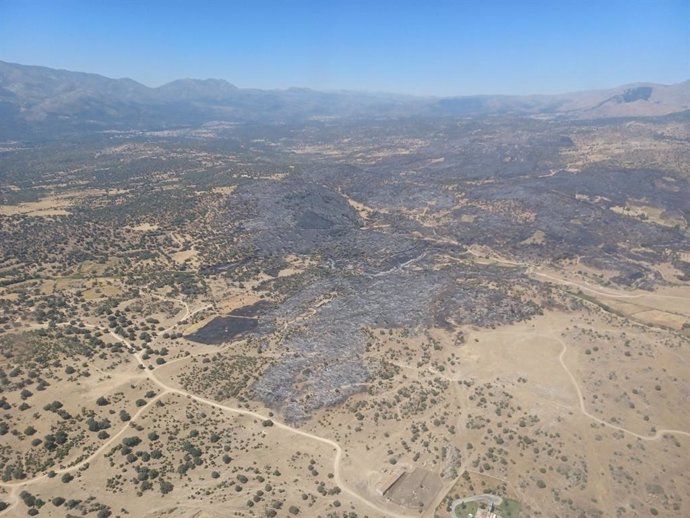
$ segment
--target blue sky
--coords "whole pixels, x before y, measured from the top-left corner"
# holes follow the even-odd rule
[[[0,0],[0,60],[99,73],[113,77],[130,77],[152,87],[180,77],[223,78],[241,87],[280,88],[295,86],[327,90],[342,89],[441,95],[553,93],[614,86],[637,81],[672,83],[690,79],[690,0],[454,1],[289,1],[214,1],[144,0],[138,1]]]

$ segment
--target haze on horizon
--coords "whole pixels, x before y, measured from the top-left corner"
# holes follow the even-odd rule
[[[483,2],[380,2],[290,2],[264,1],[245,3],[166,1],[102,3],[70,0],[65,2],[0,0],[0,60],[102,74],[111,77],[128,77],[153,87],[180,78],[222,78],[240,87],[271,88],[305,87],[320,90],[350,90],[445,96],[481,94],[549,94],[603,88],[640,81],[670,84],[690,79],[690,3],[682,0],[646,0],[566,3],[547,1],[514,2],[491,0]]]

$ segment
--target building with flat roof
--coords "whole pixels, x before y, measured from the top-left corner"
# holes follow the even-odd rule
[[[406,470],[401,467],[394,470],[390,473],[384,476],[379,482],[376,486],[376,493],[381,496],[385,495],[387,491],[406,474]]]

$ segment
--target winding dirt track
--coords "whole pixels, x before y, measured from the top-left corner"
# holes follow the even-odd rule
[[[583,415],[607,427],[630,435],[645,441],[655,441],[660,439],[665,435],[672,434],[690,437],[690,432],[672,429],[658,429],[654,435],[642,435],[635,432],[608,422],[593,415],[587,411],[582,393],[579,385],[575,377],[566,364],[564,358],[567,352],[567,347],[564,341],[558,337],[551,336],[549,337],[559,342],[562,346],[562,350],[559,356],[559,362],[569,377],[578,397],[580,410]]]
[[[578,398],[578,404],[581,414],[590,419],[604,426],[630,435],[644,441],[655,441],[660,439],[665,435],[680,435],[690,437],[690,432],[682,430],[672,429],[658,429],[654,435],[643,435],[625,428],[608,422],[592,414],[587,410],[582,392],[578,381],[565,362],[564,358],[568,351],[567,344],[559,337],[552,334],[545,334],[528,331],[524,332],[494,331],[496,333],[502,333],[514,335],[518,334],[527,335],[527,338],[521,338],[518,342],[526,339],[530,337],[539,337],[553,340],[557,342],[561,345],[562,349],[558,357],[559,362],[569,378]]]
[[[592,414],[587,410],[582,392],[579,384],[574,375],[566,364],[564,358],[568,350],[566,343],[560,337],[548,334],[542,334],[531,332],[505,332],[508,334],[525,334],[529,336],[520,338],[517,342],[523,341],[529,337],[537,337],[545,338],[557,341],[563,347],[558,357],[559,362],[569,378],[578,397],[579,409],[584,416],[607,427],[630,435],[642,440],[649,441],[655,441],[660,439],[665,435],[673,434],[690,437],[690,432],[682,430],[670,429],[658,429],[654,435],[643,435],[625,428],[608,422]],[[458,381],[458,378],[451,377],[437,371],[430,366],[426,366],[422,368],[408,365],[398,362],[387,360],[388,363],[392,364],[404,369],[416,371],[426,370],[432,374],[443,378],[449,381]]]
[[[533,271],[534,275],[545,278],[560,284],[573,286],[585,291],[609,298],[619,298],[623,299],[630,298],[654,298],[674,300],[682,300],[687,302],[687,297],[657,294],[655,293],[628,294],[609,291],[604,291],[586,284],[582,284],[552,276],[543,272]]]
[[[336,453],[334,459],[334,479],[337,485],[347,494],[369,507],[387,516],[391,516],[397,518],[408,518],[412,515],[406,515],[395,513],[389,510],[385,510],[367,499],[349,487],[342,478],[340,474],[340,465],[343,455],[343,451],[340,445],[334,441],[293,427],[256,412],[226,405],[192,394],[186,391],[170,387],[162,382],[155,375],[150,371],[149,379],[171,394],[178,394],[207,405],[226,411],[250,417],[260,421],[272,420],[274,427],[287,431],[293,434],[305,437],[325,444],[333,448]]]
[[[168,385],[159,379],[142,358],[142,352],[136,350],[129,341],[109,330],[111,336],[126,345],[138,362],[144,369],[145,375],[149,380],[160,387],[163,390],[135,413],[130,422],[136,420],[156,401],[165,395],[176,394],[222,410],[252,418],[259,421],[271,420],[276,428],[325,444],[335,450],[334,463],[334,480],[343,492],[370,508],[384,515],[394,518],[410,518],[417,515],[400,514],[381,507],[360,494],[349,486],[343,479],[340,472],[341,462],[344,455],[342,447],[336,441],[295,428],[254,411],[222,404],[214,401]],[[567,374],[577,394],[580,412],[585,416],[602,425],[645,441],[656,441],[669,434],[681,435],[690,437],[690,433],[682,430],[660,429],[653,435],[643,435],[608,422],[587,411],[581,389],[575,377],[566,364],[564,358],[568,351],[566,343],[559,337],[551,335],[542,335],[529,332],[530,336],[539,336],[555,340],[561,344],[562,348],[558,358],[561,365]],[[128,423],[85,459],[75,464],[55,470],[56,474],[62,474],[80,469],[106,450],[130,428]],[[0,483],[0,487],[11,489],[9,497],[12,501],[11,505],[1,514],[8,512],[18,504],[17,489],[48,478],[46,472],[31,479],[14,482]],[[210,304],[192,311],[186,302],[172,299],[164,299],[181,304],[185,309],[185,314],[165,332],[173,330],[180,323],[191,316],[212,306]],[[567,281],[565,282],[591,291],[596,290]],[[414,370],[420,370],[412,366],[397,365],[401,367]],[[444,376],[430,368],[432,374]],[[629,295],[634,298],[639,295]]]
[[[137,351],[134,355],[140,365],[146,369],[147,377],[154,383],[161,387],[166,393],[177,394],[222,410],[250,417],[263,422],[270,420],[276,428],[326,444],[335,450],[334,465],[334,479],[337,485],[344,492],[365,505],[383,514],[395,518],[410,518],[411,515],[400,514],[383,508],[365,498],[350,487],[342,478],[340,472],[340,465],[343,455],[343,449],[338,443],[330,439],[313,434],[288,425],[268,416],[249,410],[225,405],[191,393],[185,390],[174,388],[164,383],[155,375],[154,370],[150,370],[142,358],[142,353]],[[187,312],[178,322],[182,321],[210,306],[208,305],[191,312],[187,304],[183,303]],[[111,334],[132,349],[131,343],[111,331]]]
[[[384,515],[394,518],[411,518],[416,515],[402,514],[383,508],[361,495],[349,486],[342,478],[340,472],[340,465],[344,454],[341,446],[335,441],[293,427],[272,418],[250,410],[225,405],[191,393],[187,391],[169,386],[159,379],[143,360],[141,351],[135,352],[134,346],[126,339],[111,331],[109,335],[125,344],[140,365],[144,368],[145,376],[152,382],[161,388],[162,392],[137,411],[130,421],[134,422],[138,418],[156,401],[165,395],[176,394],[219,409],[252,418],[261,422],[271,420],[276,428],[326,444],[335,450],[334,465],[334,480],[343,492],[372,509]],[[110,447],[130,428],[128,423],[90,455],[78,463],[55,470],[55,474],[62,474],[77,470],[87,464]],[[18,504],[19,500],[16,493],[18,489],[49,478],[46,472],[31,479],[6,483],[0,483],[0,487],[11,489],[9,496],[12,502],[0,515],[9,512]],[[182,321],[212,305],[208,305],[192,311],[184,301],[174,300],[185,307],[185,315],[178,319],[177,323],[165,330],[170,332]]]
[[[129,423],[119,430],[116,434],[112,436],[90,455],[79,462],[62,468],[52,470],[57,475],[59,475],[78,470],[90,462],[110,447],[126,432],[130,429]],[[8,512],[16,506],[20,502],[17,493],[18,489],[37,482],[48,479],[48,474],[44,473],[31,479],[12,482],[6,482],[0,483],[0,487],[2,487],[10,489],[9,498],[11,499],[11,503],[1,514]],[[168,393],[168,390],[158,394],[138,410],[131,418],[129,422],[133,422],[149,409],[152,404]]]
[[[615,292],[610,290],[604,291],[600,287],[591,285],[587,283],[580,283],[571,281],[542,272],[538,271],[536,267],[528,263],[512,261],[502,257],[492,250],[489,249],[489,255],[490,259],[500,264],[513,267],[523,267],[527,269],[525,273],[544,278],[559,284],[576,287],[582,290],[602,296],[610,298],[619,298],[623,299],[632,298],[653,298],[688,301],[687,297],[669,295],[665,295],[654,293],[640,293],[636,294]],[[482,258],[481,254],[471,247],[468,247],[467,252],[475,257]],[[454,242],[460,246],[460,243]]]
[[[52,470],[58,475],[78,470],[87,464],[100,454],[102,453],[122,436],[130,428],[129,423],[120,429],[116,434],[112,436],[90,455],[79,462],[62,468]],[[31,479],[7,483],[2,483],[1,486],[11,488],[19,487],[37,482],[49,478],[46,473]],[[152,404],[163,396],[169,392],[167,390],[158,394],[138,410],[132,417],[129,422],[132,422],[141,416]]]

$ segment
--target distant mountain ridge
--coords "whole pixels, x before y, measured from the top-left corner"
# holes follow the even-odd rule
[[[218,100],[229,99],[236,95],[239,89],[227,81],[220,79],[204,79],[202,80],[186,78],[170,82],[154,89],[156,93],[167,97],[170,99],[177,99],[184,98],[189,100],[196,99]]]
[[[307,89],[265,90],[239,88],[222,79],[180,79],[152,89],[131,79],[113,79],[95,74],[0,62],[0,136],[7,138],[46,131],[75,131],[113,129],[147,129],[199,124],[212,121],[277,123],[315,120],[425,116],[521,116],[589,118],[657,116],[690,110],[690,81],[672,85],[642,83],[604,90],[557,95],[509,96],[475,96],[440,98],[349,92],[321,92]]]

